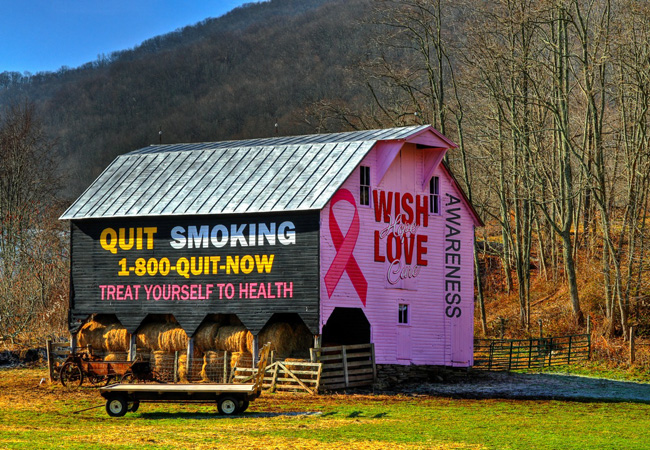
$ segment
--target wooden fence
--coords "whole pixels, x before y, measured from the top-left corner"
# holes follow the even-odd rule
[[[359,345],[349,345],[334,347],[326,347],[313,349],[315,359],[322,364],[321,386],[326,389],[337,389],[353,387],[371,386],[376,379],[376,368],[375,361],[374,344],[363,344]]]
[[[46,345],[48,368],[49,381],[51,382],[58,381],[60,366],[70,353],[71,349],[70,342],[54,342],[49,338]]]
[[[511,370],[568,365],[575,362],[589,359],[591,355],[591,339],[589,334],[517,340],[503,340],[475,339],[474,348],[474,368],[489,370]]]
[[[273,392],[277,390],[288,391],[303,391],[312,394],[317,393],[320,386],[321,371],[322,365],[319,363],[315,363],[299,361],[276,361],[266,367],[265,374],[263,381],[263,389]],[[233,381],[237,383],[242,383],[249,382],[257,372],[257,369],[246,367],[237,367],[234,372]]]

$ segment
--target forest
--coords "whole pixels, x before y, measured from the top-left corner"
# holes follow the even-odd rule
[[[0,152],[0,215],[4,223],[0,250],[21,248],[15,243],[35,238],[30,216],[16,211],[59,211],[97,176],[115,156],[154,143],[193,142],[364,129],[429,123],[459,144],[447,160],[486,224],[476,235],[476,336],[496,336],[505,317],[509,337],[534,335],[542,325],[551,333],[584,333],[588,315],[598,336],[627,338],[631,326],[642,336],[650,332],[650,278],[648,274],[650,167],[650,4],[633,0],[276,0],[240,7],[226,15],[150,39],[136,48],[98,57],[82,67],[37,74],[0,73]],[[36,290],[44,277],[53,285],[30,309],[49,311],[60,320],[61,287],[68,281],[57,272],[30,274]],[[12,150],[11,123],[30,117],[34,160],[16,161],[3,155]],[[3,254],[1,304],[13,298],[6,282],[21,266]],[[0,339],[16,338],[27,327],[2,321]],[[32,192],[32,186],[48,186],[45,193],[23,198],[15,192]],[[58,237],[66,228],[54,220],[42,232],[59,227]],[[48,170],[24,170],[42,163]]]

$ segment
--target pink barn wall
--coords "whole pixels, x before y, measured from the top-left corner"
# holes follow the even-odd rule
[[[420,255],[422,264],[417,277],[399,282],[396,288],[387,281],[388,262],[375,262],[375,231],[386,229],[387,223],[375,221],[375,210],[372,197],[370,206],[359,205],[360,168],[356,169],[321,213],[321,331],[335,307],[362,308],[371,326],[371,340],[375,343],[376,361],[380,364],[412,364],[423,365],[470,366],[473,362],[473,319],[474,291],[473,274],[474,217],[464,202],[446,206],[463,198],[443,166],[439,165],[432,174],[440,177],[441,215],[428,214],[428,227],[420,226],[413,233],[426,236]],[[434,150],[417,150],[413,144],[405,144],[388,167],[385,155],[394,156],[394,147],[374,148],[360,165],[370,166],[371,190],[425,196],[428,205],[429,182],[423,178],[431,173],[432,156],[423,154]],[[398,306],[401,302],[408,304],[410,311],[410,325],[398,325]],[[386,256],[386,238],[378,238],[378,256]],[[330,224],[330,211],[334,202],[332,215],[336,224]],[[456,208],[460,217],[455,219],[451,210]],[[460,270],[445,269],[445,266],[460,266]],[[460,251],[455,251],[459,244],[446,239],[460,240]],[[415,249],[410,268],[416,265]],[[384,176],[378,184],[378,175],[384,172]],[[340,235],[336,235],[336,226],[340,229]]]

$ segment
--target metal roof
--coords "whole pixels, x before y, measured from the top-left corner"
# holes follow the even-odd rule
[[[60,219],[79,219],[138,216],[184,215],[198,215],[310,210],[322,209],[377,141],[402,140],[432,128],[428,125],[379,130],[192,144],[154,145],[117,157],[78,199],[66,211]]]

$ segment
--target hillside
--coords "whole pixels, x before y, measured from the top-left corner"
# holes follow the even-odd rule
[[[161,130],[163,143],[194,142],[269,136],[277,131],[284,135],[312,132],[313,128],[301,122],[303,109],[311,103],[322,99],[351,98],[357,94],[345,77],[347,68],[361,55],[370,28],[358,25],[371,3],[367,0],[274,0],[269,2],[245,5],[217,19],[210,19],[163,36],[153,37],[134,49],[117,52],[77,68],[27,76],[4,72],[0,77],[0,106],[29,99],[35,103],[48,135],[56,139],[62,172],[68,175],[66,197],[75,197],[97,176],[116,155],[157,142]]]

